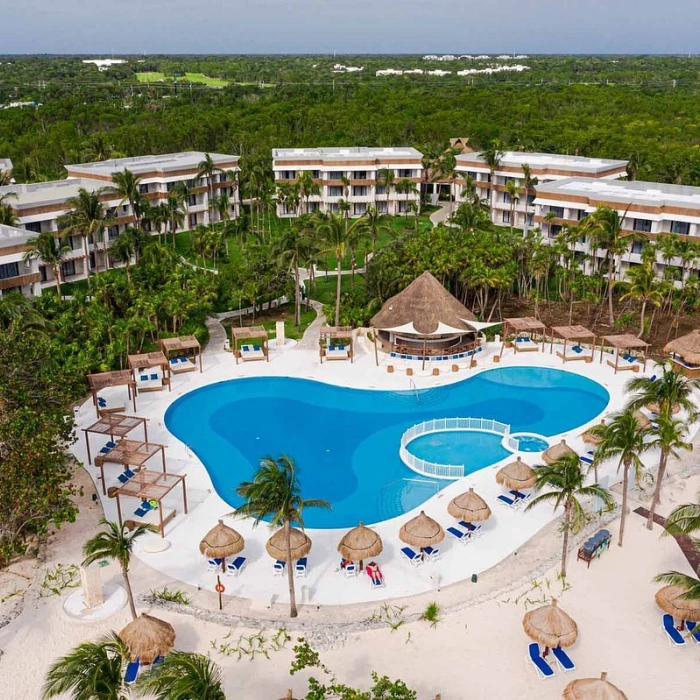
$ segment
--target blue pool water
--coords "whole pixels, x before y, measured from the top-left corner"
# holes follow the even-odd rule
[[[548,442],[541,438],[536,436],[527,435],[519,436],[515,436],[518,441],[519,450],[525,452],[542,452],[548,448],[549,446]]]
[[[420,391],[386,391],[349,389],[307,380],[282,377],[238,379],[214,384],[192,391],[174,402],[164,415],[167,428],[194,451],[206,467],[218,494],[234,508],[240,504],[234,490],[241,481],[251,479],[262,456],[288,454],[296,461],[304,498],[322,498],[332,503],[332,511],[309,509],[305,514],[306,527],[347,528],[362,520],[367,524],[394,517],[421,504],[450,482],[422,477],[406,467],[398,456],[401,434],[412,425],[436,417],[483,417],[511,424],[513,432],[523,431],[549,436],[571,430],[595,418],[606,408],[610,395],[600,384],[581,376],[549,368],[508,367],[491,370],[451,385]],[[467,438],[483,440],[470,457],[475,470],[500,459],[498,450],[482,433],[451,433]]]
[[[503,436],[491,433],[474,431],[447,431],[423,435],[411,441],[407,446],[408,451],[421,459],[442,464],[459,465],[464,465],[466,475],[497,462],[511,454],[502,445]]]

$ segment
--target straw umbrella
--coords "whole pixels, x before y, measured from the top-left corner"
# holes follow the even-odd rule
[[[358,526],[347,532],[341,540],[337,547],[338,551],[344,558],[353,561],[358,559],[362,571],[364,559],[369,559],[377,556],[383,551],[383,544],[380,536],[373,530],[364,526],[361,521]]]
[[[667,585],[660,589],[655,595],[655,599],[658,606],[665,612],[671,615],[675,619],[700,623],[700,600],[693,600],[682,597],[686,591],[683,587],[675,585]],[[683,629],[681,624],[678,629]]]
[[[594,433],[589,429],[583,433],[582,438],[585,443],[590,444],[597,446],[601,442],[602,438],[598,435]],[[605,420],[601,420],[600,426],[605,426]]]
[[[679,356],[686,362],[693,365],[700,364],[700,330],[696,329],[690,333],[675,339],[666,344],[663,349],[665,353],[674,354]]]
[[[151,664],[157,657],[166,655],[173,647],[175,639],[175,630],[170,624],[158,618],[143,613],[120,631],[119,636],[128,648],[132,660],[139,659],[142,664]]]
[[[222,571],[226,572],[226,558],[233,556],[239,553],[244,549],[245,543],[244,538],[234,529],[224,524],[222,520],[219,520],[217,525],[208,532],[200,543],[199,547],[201,553],[209,558],[220,558],[222,561]]]
[[[532,467],[522,461],[519,456],[515,461],[506,465],[497,472],[496,477],[497,483],[515,491],[532,488],[537,483],[537,477]]]
[[[652,402],[647,405],[646,407],[649,411],[657,414],[660,412],[658,403]],[[677,403],[673,403],[671,411],[674,416],[679,413],[681,409],[680,405]]]
[[[651,421],[648,416],[643,413],[639,410],[634,411],[634,416],[640,429],[646,429],[651,425]]]
[[[627,696],[618,688],[607,680],[607,672],[602,672],[600,678],[588,678],[575,680],[567,685],[564,691],[563,696],[564,700],[627,700]]]
[[[557,606],[557,600],[553,599],[551,604],[540,607],[526,613],[523,619],[523,627],[527,635],[536,642],[545,645],[544,656],[548,654],[549,648],[555,648],[559,646],[567,647],[573,645],[578,636],[578,629],[574,620]]]
[[[445,532],[439,523],[421,511],[420,514],[407,522],[402,526],[399,532],[399,538],[406,544],[420,548],[422,554],[424,547],[436,545],[443,540],[445,536]]]
[[[266,544],[266,549],[269,555],[274,559],[288,563],[295,561],[307,555],[311,549],[312,543],[310,539],[304,532],[296,528],[290,527],[291,559],[289,557],[286,538],[285,529],[282,528],[275,532],[268,540]]]
[[[572,448],[567,445],[566,440],[562,439],[557,445],[552,446],[545,451],[542,456],[543,461],[547,464],[550,465],[558,460],[568,454],[577,454]]]
[[[486,521],[491,515],[491,510],[484,500],[471,488],[467,491],[457,496],[450,501],[447,508],[449,514],[458,520],[464,521],[469,523]]]

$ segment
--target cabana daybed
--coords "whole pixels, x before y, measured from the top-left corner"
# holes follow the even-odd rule
[[[595,333],[581,325],[571,325],[567,326],[556,326],[551,328],[550,333],[550,355],[553,351],[554,339],[558,338],[564,341],[562,350],[556,352],[557,356],[562,358],[563,362],[582,360],[588,362],[592,362],[595,350],[595,344],[596,338]],[[567,348],[568,341],[581,341],[586,340],[591,341],[592,344],[589,352],[585,351],[577,342]]]
[[[166,384],[172,391],[170,380],[170,370],[168,361],[165,355],[160,350],[155,352],[128,355],[128,362],[130,367],[134,374],[134,379],[138,391],[161,391]]]
[[[231,331],[232,341],[232,349],[237,365],[239,360],[247,361],[264,360],[269,362],[268,334],[263,326],[253,326],[241,328],[232,327]]]
[[[542,337],[542,351],[544,351],[546,336],[546,325],[534,317],[521,317],[517,318],[509,318],[503,319],[503,341],[500,353],[501,357],[508,341],[509,332],[514,335],[512,345],[515,353],[522,352],[532,352],[540,350],[539,343],[532,338],[533,334],[540,334]]]
[[[125,410],[125,403],[116,401],[112,391],[106,396],[100,394],[103,390],[120,386],[127,386],[128,400],[132,401],[134,413],[136,409],[136,385],[131,371],[127,370],[112,371],[87,375],[88,382],[98,417],[114,412],[118,413]]]
[[[166,469],[165,456],[165,445],[161,444],[122,439],[113,447],[103,454],[96,456],[94,462],[100,469],[100,477],[103,487],[103,495],[107,493],[104,475],[104,463],[113,463],[121,465],[126,468],[133,467],[142,468],[148,460],[160,453],[162,460],[162,470],[164,474]]]
[[[615,374],[619,371],[623,371],[628,370],[638,372],[639,368],[638,362],[642,362],[643,372],[646,368],[647,354],[648,343],[631,334],[621,334],[617,335],[609,335],[601,337],[600,364],[603,359],[604,346],[607,345],[611,347],[615,350],[614,357],[614,362],[607,359],[607,364],[615,370]],[[641,359],[637,356],[629,354],[629,350],[636,350],[642,353]],[[620,350],[625,352],[621,355]]]
[[[203,371],[202,364],[202,355],[201,346],[195,335],[189,335],[172,338],[165,338],[160,340],[161,350],[168,360],[170,367],[170,371],[175,374],[196,371],[198,361],[200,373]]]
[[[147,425],[147,419],[142,417],[121,415],[117,414],[107,413],[96,422],[86,428],[82,429],[85,435],[87,451],[88,464],[91,464],[91,456],[89,434],[93,433],[105,436],[109,436],[110,442],[114,441],[115,437],[124,438],[127,434],[140,425],[143,425],[144,435],[144,440],[148,442]],[[113,445],[109,443],[101,449],[101,453],[106,454]]]
[[[345,360],[350,359],[351,363],[353,362],[354,353],[353,342],[353,329],[350,327],[335,327],[323,325],[320,330],[319,343],[319,348],[320,362],[323,363],[323,359],[330,360]]]

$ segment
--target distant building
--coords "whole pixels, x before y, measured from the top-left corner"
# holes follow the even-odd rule
[[[0,296],[16,290],[27,296],[40,295],[42,290],[39,261],[35,260],[23,262],[23,258],[27,249],[27,241],[34,235],[20,228],[2,225],[0,223]]]
[[[350,206],[349,214],[353,217],[362,216],[369,207],[375,207],[380,213],[399,214],[408,211],[410,203],[418,203],[420,199],[419,189],[423,170],[421,153],[412,147],[350,147],[346,148],[320,148],[274,149],[272,153],[275,182],[281,194],[280,186],[286,183],[292,186],[301,172],[310,172],[319,192],[296,206],[278,196],[277,214],[282,217],[297,216],[299,212],[312,212],[318,210],[325,212],[341,212],[341,201],[346,201]],[[409,181],[415,185],[415,191],[398,193],[396,185],[402,181]],[[388,189],[382,180],[381,170],[393,171],[393,184]]]

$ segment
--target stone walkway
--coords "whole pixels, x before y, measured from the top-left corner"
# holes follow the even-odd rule
[[[429,218],[435,228],[439,223],[447,223],[447,220],[451,212],[451,206],[452,206],[450,202],[440,202],[439,205],[439,209],[431,214]],[[456,210],[456,203],[454,203],[454,207]]]

